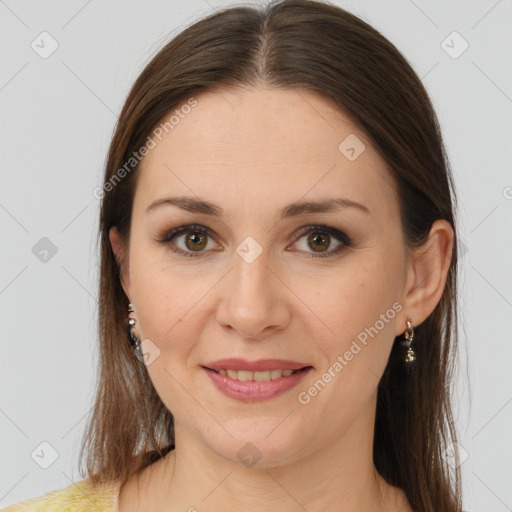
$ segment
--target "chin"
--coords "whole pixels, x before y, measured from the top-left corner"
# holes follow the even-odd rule
[[[300,458],[301,444],[305,442],[297,429],[297,435],[292,435],[289,429],[277,432],[283,425],[276,427],[282,419],[278,421],[273,418],[261,423],[258,419],[258,428],[254,424],[254,420],[248,420],[252,425],[245,425],[245,428],[236,431],[226,427],[226,429],[233,434],[233,438],[227,434],[220,439],[203,439],[211,450],[221,457],[243,467],[261,469],[265,469],[280,466],[291,463]]]

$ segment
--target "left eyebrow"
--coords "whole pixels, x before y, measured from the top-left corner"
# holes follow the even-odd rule
[[[353,208],[365,213],[371,215],[369,208],[362,204],[347,198],[330,198],[319,201],[300,201],[289,204],[281,210],[280,215],[281,219],[307,214],[332,212],[340,209]],[[146,208],[146,214],[160,206],[167,205],[173,205],[190,212],[208,215],[220,218],[224,218],[224,211],[220,206],[197,197],[184,196],[160,198],[154,201]]]

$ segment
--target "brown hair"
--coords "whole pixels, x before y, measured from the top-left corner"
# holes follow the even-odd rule
[[[128,340],[126,323],[128,300],[121,285],[119,267],[109,242],[109,228],[118,227],[123,245],[128,246],[132,206],[139,166],[132,162],[133,170],[126,169],[126,162],[130,161],[164,117],[199,92],[231,86],[240,87],[262,84],[283,89],[309,90],[321,95],[354,120],[364,130],[393,173],[397,185],[404,236],[408,247],[415,248],[426,242],[433,221],[445,218],[455,231],[455,190],[436,115],[422,82],[396,47],[366,22],[335,5],[311,0],[282,0],[261,8],[238,6],[223,9],[192,24],[167,43],[147,65],[134,84],[123,107],[110,146],[105,171],[98,240],[101,247],[101,264],[99,310],[99,375],[94,406],[82,444],[80,464],[85,452],[88,476],[96,483],[127,478],[174,449],[174,419],[157,394],[142,363],[134,356]],[[450,399],[450,385],[457,345],[457,243],[455,243],[443,296],[430,316],[415,329],[416,360],[410,369],[403,363],[404,349],[397,336],[378,389],[374,444],[374,465],[388,483],[403,488],[412,507],[419,512],[459,512],[461,508],[460,472],[457,464],[453,473],[445,460],[445,451],[456,438]]]

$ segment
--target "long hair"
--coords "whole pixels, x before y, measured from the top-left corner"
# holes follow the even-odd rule
[[[403,489],[412,507],[419,512],[461,512],[460,472],[447,453],[457,456],[456,431],[452,415],[450,386],[457,347],[457,235],[454,216],[456,204],[455,189],[436,114],[422,82],[396,47],[375,29],[352,13],[329,3],[310,0],[281,0],[263,7],[236,6],[220,10],[188,26],[161,49],[146,66],[131,89],[118,120],[109,149],[102,188],[98,240],[100,255],[99,312],[99,364],[94,403],[80,450],[80,466],[85,453],[87,473],[94,483],[124,480],[164,456],[175,447],[173,415],[161,401],[150,380],[144,364],[135,357],[128,341],[126,322],[128,300],[121,285],[119,264],[109,243],[109,228],[117,225],[123,245],[128,246],[133,199],[138,173],[141,150],[163,118],[184,104],[191,104],[195,94],[229,87],[248,87],[259,84],[281,89],[308,90],[320,95],[360,125],[389,167],[396,182],[405,243],[411,250],[425,243],[434,220],[447,219],[456,236],[443,296],[429,317],[415,329],[415,350],[417,358],[412,369],[405,367],[400,337],[396,338],[378,388],[373,457],[376,469],[389,483]]]

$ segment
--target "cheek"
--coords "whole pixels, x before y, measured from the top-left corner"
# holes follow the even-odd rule
[[[306,282],[299,292],[306,303],[316,316],[312,318],[310,336],[322,353],[325,366],[319,372],[330,372],[323,380],[333,383],[332,392],[345,402],[364,400],[375,389],[387,363],[394,339],[396,317],[403,307],[396,300],[398,293],[398,280],[394,278],[396,269],[379,254],[368,252],[364,263],[357,263],[332,274],[329,279],[321,281],[321,287],[314,287],[312,282]]]
[[[137,324],[137,329],[140,335],[153,341],[163,351],[181,351],[187,348],[193,339],[198,339],[198,334],[195,330],[199,324],[193,321],[195,315],[200,308],[200,299],[205,293],[205,285],[203,280],[195,278],[193,274],[182,271],[169,265],[165,260],[165,250],[143,247],[133,251],[130,261],[130,277],[136,312]]]
[[[351,260],[337,269],[324,276],[317,276],[310,278],[301,277],[297,282],[294,290],[301,299],[310,309],[314,314],[330,340],[335,347],[340,341],[346,341],[354,338],[361,332],[373,325],[391,307],[396,300],[398,288],[393,269],[390,265],[385,264],[381,255],[375,252],[367,254],[365,260],[355,254]]]

